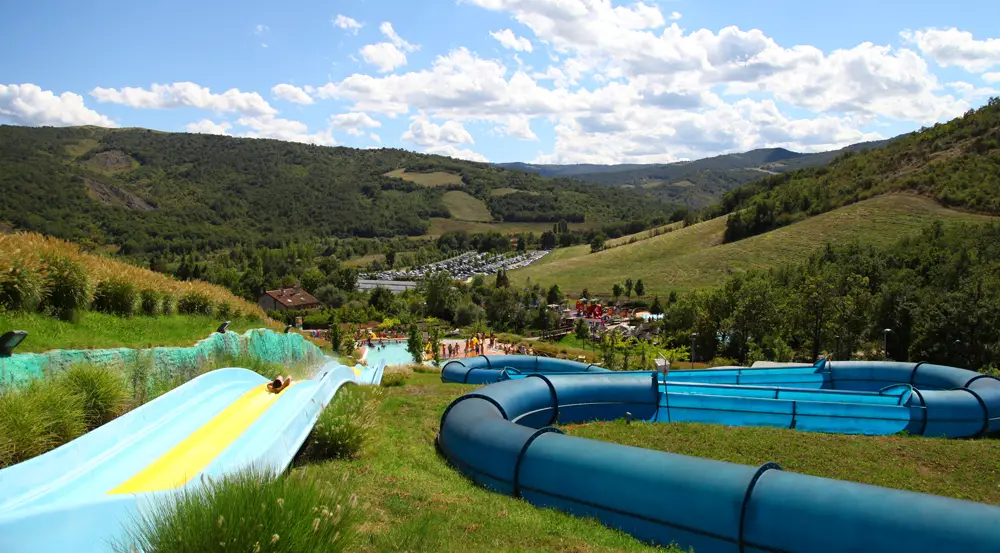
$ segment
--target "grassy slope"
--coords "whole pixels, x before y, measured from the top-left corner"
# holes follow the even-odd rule
[[[647,424],[626,424],[617,421],[564,428],[568,434],[640,447],[757,466],[769,461],[776,462],[786,470],[807,474],[1000,505],[1000,440],[958,440],[897,436],[871,437],[799,432],[794,430],[766,428],[745,428],[693,423]]]
[[[95,349],[120,347],[141,348],[157,346],[190,346],[214,332],[221,322],[217,317],[182,315],[151,317],[137,316],[128,319],[97,312],[84,312],[77,323],[70,323],[36,313],[0,313],[0,329],[15,329],[28,331],[28,338],[17,348],[16,353],[40,352],[56,349]],[[262,326],[259,321],[251,323],[241,320],[233,320],[228,329],[239,333]]]
[[[949,210],[926,198],[912,195],[895,194],[875,198],[838,209],[765,234],[729,244],[721,244],[726,218],[721,217],[651,239],[589,255],[589,247],[581,246],[556,251],[528,267],[512,272],[510,276],[521,283],[527,279],[545,284],[558,283],[565,291],[574,293],[586,287],[593,293],[609,293],[614,283],[628,278],[643,279],[648,295],[699,288],[721,282],[731,271],[773,267],[804,258],[826,242],[839,243],[854,239],[864,243],[887,243],[906,235],[935,220],[977,222],[988,217]]]
[[[406,386],[389,388],[380,408],[380,417],[373,444],[366,455],[357,461],[333,461],[300,469],[327,480],[340,479],[345,472],[349,474],[364,512],[365,521],[362,527],[363,551],[582,551],[620,551],[653,550],[628,536],[609,529],[594,521],[581,519],[550,510],[538,509],[525,502],[487,491],[463,477],[436,453],[434,440],[443,410],[453,399],[476,386],[444,385],[437,374],[414,374]],[[414,544],[414,536],[426,535],[428,541]]]
[[[415,183],[421,186],[433,187],[440,186],[445,186],[453,184],[463,184],[461,176],[455,173],[439,171],[423,173],[424,172],[408,172],[404,169],[397,169],[385,174],[388,176],[399,178]]]
[[[464,221],[487,222],[491,221],[493,218],[489,210],[483,201],[470,195],[465,192],[452,190],[447,192],[443,195],[443,201],[453,218]]]
[[[439,551],[569,551],[652,550],[634,540],[591,521],[537,508],[524,502],[484,490],[461,476],[435,452],[434,441],[443,409],[456,397],[476,387],[441,383],[437,374],[412,374],[405,386],[386,389],[373,444],[360,460],[327,462],[298,469],[331,481],[348,473],[366,517],[362,529],[363,551],[414,550]],[[774,460],[790,471],[1000,504],[1000,441],[827,435],[766,428],[738,428],[701,424],[625,424],[617,422],[564,427],[568,434],[679,453],[754,465]],[[413,542],[423,534],[428,541]]]
[[[553,223],[537,222],[511,222],[495,223],[464,221],[440,218],[431,218],[427,236],[436,237],[447,232],[464,231],[471,233],[484,232],[499,232],[503,234],[513,234],[525,232],[534,232],[538,234],[552,229]],[[576,230],[589,228],[600,223],[570,223],[569,228]],[[426,237],[413,237],[422,239]]]

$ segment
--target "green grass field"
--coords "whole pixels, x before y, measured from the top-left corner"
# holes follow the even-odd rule
[[[490,190],[490,195],[496,197],[500,197],[511,194],[516,193],[521,193],[536,196],[540,194],[538,192],[521,190],[514,188],[504,187],[506,188],[498,188]]]
[[[222,321],[217,318],[204,316],[180,315],[153,317],[138,316],[127,318],[96,312],[84,312],[77,323],[66,322],[37,313],[0,313],[0,331],[16,329],[28,331],[28,337],[17,348],[16,353],[40,352],[56,349],[91,349],[125,347],[142,348],[157,346],[190,346],[214,332]],[[259,321],[250,322],[234,319],[228,329],[240,333],[249,329],[265,326]]]
[[[453,173],[440,171],[432,172],[406,172],[405,169],[397,169],[385,174],[385,176],[394,177],[413,182],[421,186],[431,187],[444,186],[456,184],[459,185],[464,184],[460,175]]]
[[[863,244],[886,244],[913,233],[935,220],[950,222],[982,222],[993,218],[946,209],[928,198],[906,194],[892,194],[871,199],[838,209],[771,232],[728,244],[721,244],[725,226],[725,217],[718,218],[633,244],[591,254],[588,245],[557,250],[528,267],[511,272],[510,276],[515,282],[522,283],[528,280],[546,285],[557,283],[568,293],[577,293],[585,287],[595,294],[609,294],[614,283],[630,278],[643,280],[648,295],[689,290],[718,284],[734,271],[774,267],[804,259],[827,242],[835,244],[855,240]]]
[[[334,482],[347,473],[364,515],[360,551],[418,550],[435,551],[622,551],[653,550],[629,537],[592,521],[533,507],[527,503],[487,491],[471,483],[436,453],[434,440],[444,408],[458,396],[477,387],[441,383],[438,374],[409,374],[405,385],[385,388],[372,441],[360,459],[349,461],[336,460],[295,469]],[[562,427],[571,435],[754,465],[774,460],[790,471],[1000,504],[1000,440],[952,440],[894,436],[888,437],[843,436],[764,428],[740,428],[701,424],[630,424],[612,422]]]
[[[470,233],[499,232],[503,234],[511,234],[533,232],[539,234],[552,229],[552,223],[518,222],[510,222],[494,223],[463,221],[441,218],[431,218],[429,228],[425,236],[415,238],[422,239],[428,236],[435,237],[448,232],[464,231]],[[588,228],[588,223],[574,224],[570,223],[570,228],[582,230]]]
[[[443,201],[453,218],[458,220],[478,222],[488,222],[494,220],[483,200],[476,198],[465,192],[452,190],[447,192],[443,196]]]
[[[384,261],[386,255],[382,254],[369,254],[367,255],[347,260],[342,262],[342,265],[346,267],[364,267],[374,261]]]

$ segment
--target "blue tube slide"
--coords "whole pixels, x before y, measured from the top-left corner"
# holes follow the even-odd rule
[[[0,470],[0,551],[6,553],[109,552],[109,541],[121,535],[126,524],[178,490],[109,494],[111,490],[174,448],[251,389],[266,384],[268,379],[246,369],[230,368],[208,372],[130,412],[58,448],[28,461]],[[201,485],[202,477],[216,477],[250,465],[282,471],[288,467],[321,412],[343,385],[358,383],[359,377],[352,369],[330,360],[309,380],[301,381],[281,393],[263,414],[181,489]],[[372,382],[378,375],[368,374]]]
[[[444,412],[437,441],[443,455],[464,474],[489,489],[522,498],[538,506],[555,508],[580,516],[593,517],[648,542],[693,547],[696,552],[779,551],[931,551],[996,552],[1000,546],[1000,507],[960,500],[786,472],[773,463],[755,467],[655,451],[563,435],[553,424],[616,419],[630,415],[637,420],[659,420],[664,396],[681,397],[661,390],[674,384],[653,373],[583,373],[563,369],[562,374],[537,372],[526,376],[516,374],[457,398]],[[907,379],[926,388],[922,400],[897,388],[887,397],[917,405],[927,423],[953,429],[968,426],[968,420],[951,415],[958,397],[972,393],[947,390],[971,371],[906,364],[915,378]],[[836,390],[837,377],[843,377],[839,385],[863,405],[901,408],[856,388],[882,389],[900,377],[899,365],[875,363],[833,363],[798,369],[833,373],[833,384],[826,377],[813,391]],[[505,366],[529,361],[491,359],[492,369],[476,358],[441,376],[449,382],[472,369],[503,371]],[[760,382],[764,370],[742,369],[738,376]],[[982,425],[997,404],[984,402],[978,422]],[[770,370],[772,382],[799,377]],[[994,398],[983,384],[971,388],[978,396]],[[737,395],[738,402],[778,401]],[[549,359],[543,364],[574,368],[565,361]],[[689,396],[721,397],[696,393]]]

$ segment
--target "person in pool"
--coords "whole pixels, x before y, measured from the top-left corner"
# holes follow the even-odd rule
[[[284,377],[279,376],[267,385],[268,392],[277,393],[290,386],[293,378],[289,375]]]

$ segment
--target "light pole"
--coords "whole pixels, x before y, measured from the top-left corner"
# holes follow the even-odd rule
[[[840,340],[841,338],[839,334],[835,336],[836,342],[836,348],[833,356],[834,360],[835,360],[839,359],[840,347]]]
[[[884,337],[883,346],[883,361],[887,360],[887,338],[888,334],[892,331],[888,328],[885,328],[883,332]]]
[[[695,352],[695,341],[698,334],[696,331],[691,334],[691,369],[694,370]]]

